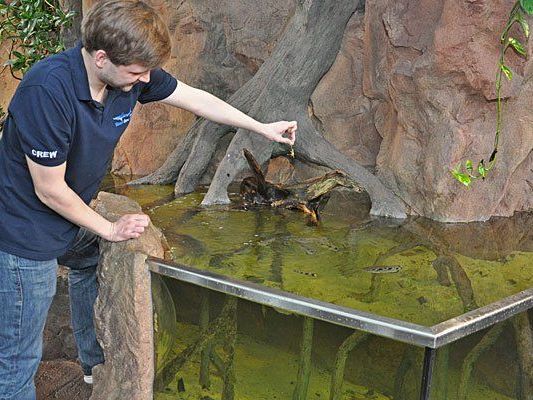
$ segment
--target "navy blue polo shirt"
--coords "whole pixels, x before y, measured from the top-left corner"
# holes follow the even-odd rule
[[[115,146],[128,124],[137,101],[144,103],[161,100],[169,96],[177,86],[177,80],[161,69],[151,71],[149,83],[138,82],[129,92],[109,88],[105,106],[92,100],[86,71],[81,53],[81,45],[43,60],[34,65],[19,85],[8,109],[8,114],[0,144],[0,250],[22,257],[37,260],[49,260],[63,255],[71,245],[79,228],[43,204],[36,195],[25,157],[43,166],[57,166],[66,162],[66,184],[88,204],[95,194],[111,160]]]

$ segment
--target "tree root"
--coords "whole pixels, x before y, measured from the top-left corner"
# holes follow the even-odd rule
[[[335,359],[334,369],[332,375],[330,394],[329,400],[340,400],[342,397],[342,385],[344,380],[344,376],[346,361],[348,356],[353,349],[364,340],[370,336],[369,334],[356,331],[345,340],[340,346]]]
[[[475,364],[484,351],[485,351],[492,347],[503,331],[504,324],[500,323],[491,328],[474,348],[469,352],[464,361],[461,371],[461,377],[458,389],[458,400],[468,400],[468,389],[470,385],[471,375]]]
[[[406,205],[375,176],[339,151],[315,129],[308,116],[308,106],[311,96],[320,80],[330,68],[337,55],[346,24],[354,12],[362,9],[364,1],[342,0],[332,2],[325,0],[307,0],[297,2],[294,14],[270,58],[266,60],[254,77],[229,98],[229,103],[258,120],[265,121],[280,120],[288,118],[298,120],[299,128],[294,149],[296,158],[303,161],[341,170],[361,185],[369,193],[372,203],[371,214],[396,218],[405,218],[407,213]],[[152,174],[132,183],[168,183],[176,180],[175,195],[182,195],[193,191],[204,173],[216,149],[217,143],[231,129],[226,126],[219,126],[204,120],[199,120],[190,129],[182,142],[160,168]],[[260,165],[278,154],[287,154],[287,146],[272,143],[261,136],[239,129],[233,138],[217,170],[202,205],[229,204],[227,187],[246,166],[241,153],[242,148],[252,149]]]

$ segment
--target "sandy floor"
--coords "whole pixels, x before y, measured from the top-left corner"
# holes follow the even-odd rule
[[[67,270],[61,266],[58,272],[57,290],[49,312],[43,338],[43,359],[35,379],[38,400],[88,400],[91,394],[91,386],[84,383],[82,369],[76,361],[76,350],[70,322],[70,316],[67,277]]]
[[[37,390],[37,400],[89,400],[91,393],[92,387],[84,383],[82,370],[78,364],[72,361],[58,360],[56,361],[48,361],[42,362],[35,379]]]

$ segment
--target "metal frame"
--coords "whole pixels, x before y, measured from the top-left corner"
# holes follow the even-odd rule
[[[430,400],[436,353],[438,348],[509,318],[533,307],[533,287],[488,305],[435,325],[428,327],[353,309],[305,297],[214,273],[150,257],[147,261],[150,270],[155,273],[257,303],[278,308],[312,318],[363,331],[425,348],[420,394],[420,400]]]
[[[150,271],[199,286],[258,303],[296,313],[301,315],[385,337],[395,340],[431,349],[436,349],[523,312],[533,307],[533,287],[521,292],[475,310],[430,327],[424,326],[353,309],[297,295],[287,292],[236,279],[211,272],[155,258],[149,257],[147,261]]]

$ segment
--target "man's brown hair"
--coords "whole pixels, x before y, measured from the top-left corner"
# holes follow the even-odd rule
[[[138,64],[150,69],[159,67],[170,57],[171,41],[167,26],[157,13],[152,7],[140,0],[100,0],[92,7],[82,21],[82,42],[85,49],[89,52],[100,50],[104,50],[112,63],[116,65],[125,65]]]

